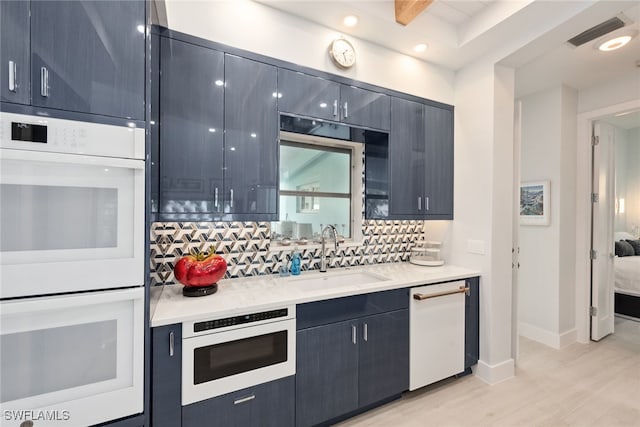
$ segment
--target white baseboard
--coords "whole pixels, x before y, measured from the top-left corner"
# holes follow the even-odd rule
[[[577,330],[575,328],[560,334],[553,332],[522,322],[520,322],[518,326],[519,330],[518,331],[520,335],[548,346],[556,349],[560,349],[577,341]]]
[[[475,372],[476,376],[488,384],[493,385],[511,378],[515,376],[515,366],[513,358],[494,365],[490,365],[480,360],[478,361]]]

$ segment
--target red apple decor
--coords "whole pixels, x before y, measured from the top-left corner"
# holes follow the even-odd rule
[[[200,252],[193,250],[187,255],[179,259],[174,268],[174,275],[177,281],[184,285],[183,292],[183,296],[203,296],[215,293],[217,290],[217,281],[223,278],[227,269],[227,265],[224,258],[216,254],[212,245],[207,252]]]

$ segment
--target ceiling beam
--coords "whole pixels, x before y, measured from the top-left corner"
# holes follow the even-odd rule
[[[416,17],[428,7],[434,0],[395,0],[395,16],[396,22],[406,26]]]

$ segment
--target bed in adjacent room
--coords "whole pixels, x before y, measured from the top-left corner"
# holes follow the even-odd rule
[[[631,235],[627,233],[616,233],[615,239],[616,248],[616,256],[614,260],[615,282],[615,313],[640,319],[640,240],[636,239]]]

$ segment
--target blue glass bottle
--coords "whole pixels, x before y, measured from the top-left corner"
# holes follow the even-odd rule
[[[291,266],[290,270],[292,275],[299,275],[301,271],[301,260],[299,252],[296,250],[293,251],[291,262]]]

